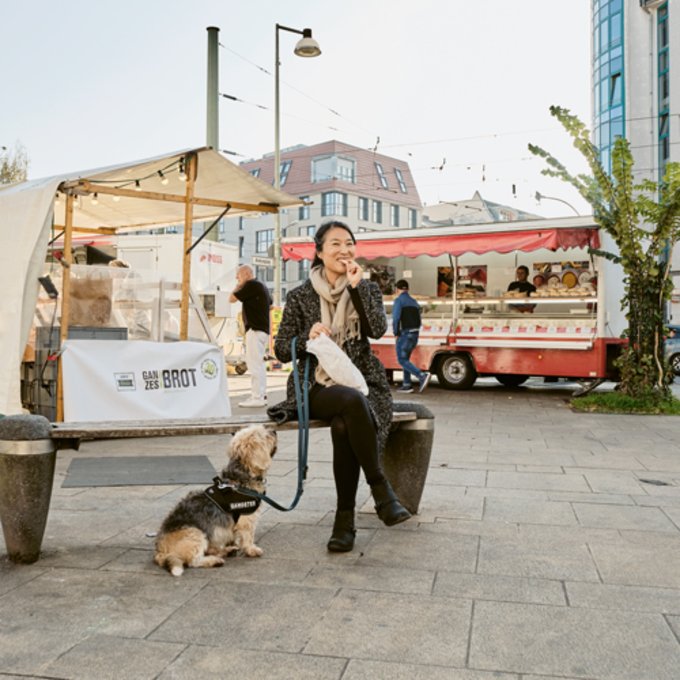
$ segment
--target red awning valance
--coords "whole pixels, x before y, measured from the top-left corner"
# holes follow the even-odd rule
[[[539,249],[554,250],[590,246],[596,248],[600,246],[598,230],[594,228],[545,228],[547,229],[488,233],[435,235],[422,237],[380,238],[357,241],[357,257],[370,260],[382,257],[394,257],[398,256],[415,257],[421,255],[438,256],[443,254],[460,255],[467,253],[483,254],[489,252],[507,253],[515,251],[529,252]],[[283,258],[295,260],[313,259],[315,250],[313,242],[300,242],[296,243],[284,243],[282,247]]]

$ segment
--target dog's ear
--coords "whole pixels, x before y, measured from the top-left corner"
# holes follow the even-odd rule
[[[255,475],[260,475],[268,469],[271,463],[271,457],[273,449],[271,434],[262,426],[252,426],[237,432],[232,440],[230,448],[230,457],[238,459],[241,463]]]

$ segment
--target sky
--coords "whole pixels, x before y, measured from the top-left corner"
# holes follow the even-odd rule
[[[298,35],[280,31],[281,147],[317,143],[335,139],[408,161],[423,204],[469,199],[478,190],[484,198],[549,217],[589,212],[587,204],[565,182],[540,175],[544,164],[526,149],[529,141],[547,149],[577,173],[586,169],[566,133],[548,113],[552,103],[568,108],[591,126],[590,0],[344,0],[338,3],[325,0],[118,0],[114,2],[28,0],[1,3],[0,146],[24,145],[30,159],[29,179],[142,159],[206,143],[206,96],[207,26],[219,27],[219,91],[243,101],[220,100],[220,145],[236,162],[274,151],[274,60],[276,23],[299,29],[310,27],[323,52],[319,58],[303,59],[292,54]],[[535,199],[536,192],[562,200]]]

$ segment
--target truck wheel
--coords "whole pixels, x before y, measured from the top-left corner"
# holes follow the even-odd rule
[[[528,375],[510,374],[500,374],[494,376],[498,382],[507,387],[517,387],[521,385],[528,380],[529,376]]]
[[[669,363],[675,377],[680,376],[680,353],[677,353],[670,356]]]
[[[463,390],[471,388],[475,382],[477,377],[477,373],[471,358],[465,354],[452,354],[443,358],[438,362],[436,371],[440,385],[449,390]]]

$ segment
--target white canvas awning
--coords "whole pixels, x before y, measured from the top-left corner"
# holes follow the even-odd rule
[[[197,173],[194,189],[193,218],[198,221],[215,218],[221,214],[228,202],[231,206],[228,215],[263,212],[274,212],[278,209],[301,204],[300,200],[258,179],[210,148],[203,148],[177,152],[169,155],[125,165],[72,174],[62,177],[61,187],[74,187],[80,196],[75,206],[73,225],[75,229],[111,228],[116,230],[143,229],[184,222],[185,182],[179,179],[183,159],[194,152],[197,156]],[[164,196],[166,200],[139,200],[134,194],[150,192]],[[55,224],[64,225],[63,199],[55,211]],[[105,192],[113,188],[129,192],[131,196],[118,196],[116,200]],[[96,204],[92,201],[97,193]]]
[[[58,229],[66,224],[64,192],[73,196],[72,230],[105,233],[153,228],[185,222],[187,203],[187,183],[179,178],[189,158],[194,159],[196,170],[190,201],[193,221],[216,219],[229,206],[228,215],[276,211],[282,208],[300,205],[302,201],[256,178],[210,148],[203,147],[111,167],[75,172],[0,188],[0,414],[21,413],[20,384],[20,365],[33,318],[39,287],[38,277],[42,271],[53,224]]]

